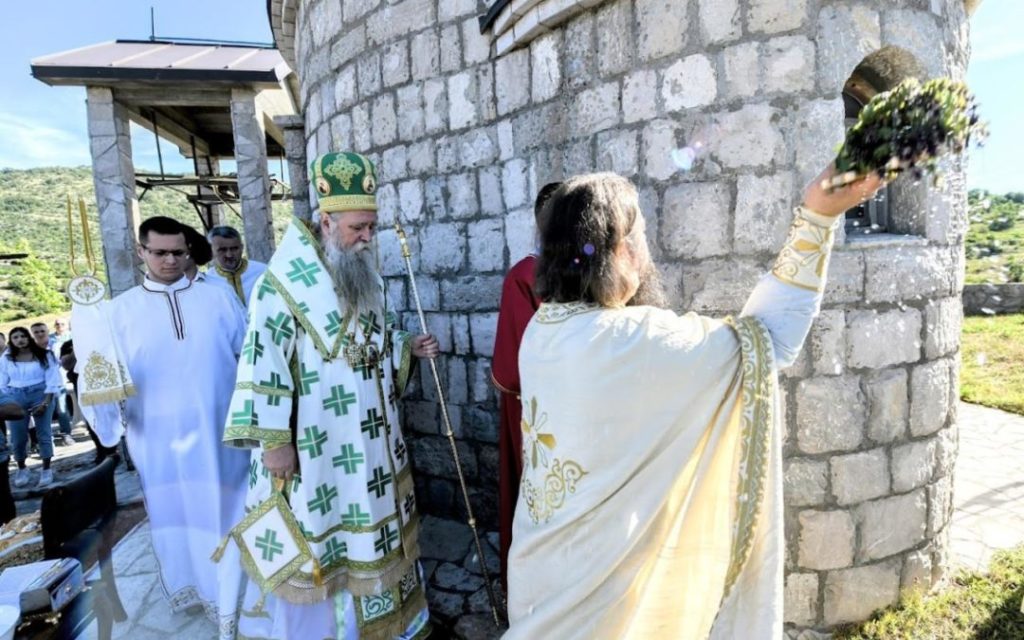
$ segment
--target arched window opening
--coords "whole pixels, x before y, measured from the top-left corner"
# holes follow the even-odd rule
[[[889,232],[889,200],[888,187],[885,187],[876,197],[853,208],[846,212],[845,223],[847,236]],[[861,110],[879,90],[876,85],[868,80],[863,73],[855,71],[847,81],[843,89],[844,115],[846,129],[854,125]]]

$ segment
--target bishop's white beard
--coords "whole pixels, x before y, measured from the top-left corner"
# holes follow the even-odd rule
[[[337,290],[347,306],[351,309],[355,308],[362,312],[369,311],[381,311],[383,307],[383,298],[378,285],[378,278],[370,245],[366,243],[358,243],[347,249],[343,249],[339,246],[340,242],[332,237],[322,239],[322,245],[327,267]]]

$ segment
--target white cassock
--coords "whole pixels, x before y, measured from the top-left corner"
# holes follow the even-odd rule
[[[129,451],[139,472],[164,592],[175,612],[200,604],[218,625],[221,639],[234,638],[237,624],[237,607],[242,585],[242,570],[239,560],[214,563],[210,558],[225,535],[243,516],[250,452],[224,446],[221,441],[245,329],[243,309],[220,287],[192,283],[185,277],[169,286],[147,280],[112,300],[105,309],[137,392],[124,403]],[[87,407],[98,436],[105,446],[115,446],[123,432],[119,405],[111,403]],[[76,345],[76,351],[90,353],[89,344]]]
[[[210,268],[205,272],[205,281],[210,284],[220,286],[237,297],[243,306],[247,306],[254,284],[267,268],[267,264],[243,258],[238,269],[234,272],[223,270],[214,262]]]

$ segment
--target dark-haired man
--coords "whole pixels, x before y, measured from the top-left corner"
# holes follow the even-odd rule
[[[212,248],[213,260],[212,267],[207,272],[207,282],[223,286],[236,295],[243,306],[247,306],[254,284],[267,267],[264,263],[249,259],[243,256],[244,245],[240,234],[234,227],[224,225],[213,227],[207,234],[207,238]]]
[[[238,562],[214,564],[209,558],[229,528],[242,516],[249,452],[225,448],[220,443],[245,328],[241,307],[219,288],[193,283],[183,273],[189,250],[185,226],[169,217],[153,217],[140,225],[137,250],[148,271],[143,282],[109,302],[109,321],[137,394],[125,401],[123,417],[115,403],[82,407],[104,446],[116,446],[126,423],[128,449],[138,470],[150,520],[152,543],[161,571],[161,584],[174,612],[200,605],[216,621],[223,637],[233,637],[241,578]],[[89,375],[90,353],[104,351],[102,344],[94,347],[83,340],[92,332],[82,331],[75,345],[83,375]]]

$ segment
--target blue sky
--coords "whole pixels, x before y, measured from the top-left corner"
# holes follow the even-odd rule
[[[24,168],[55,165],[86,165],[90,163],[86,131],[84,88],[49,87],[30,77],[29,62],[32,58],[114,39],[147,38],[150,32],[149,7],[156,9],[156,36],[203,38],[268,42],[272,40],[263,0],[45,0],[41,2],[9,2],[0,30],[0,84],[0,167]],[[967,78],[980,103],[983,117],[990,122],[991,137],[985,147],[971,152],[968,184],[997,192],[1024,191],[1024,171],[1020,170],[1024,133],[1020,105],[1024,105],[1024,42],[1019,26],[1024,23],[1024,3],[1019,0],[984,0],[972,19],[972,59]],[[133,142],[136,167],[155,169],[157,164],[153,135],[134,127]],[[163,145],[167,171],[191,171],[191,163]]]

